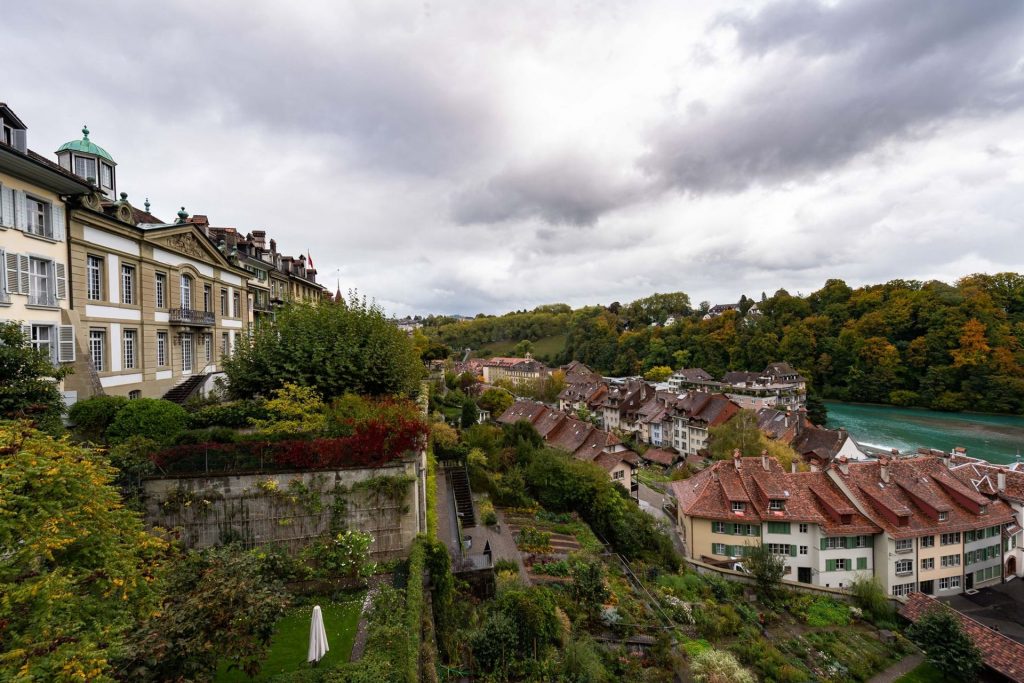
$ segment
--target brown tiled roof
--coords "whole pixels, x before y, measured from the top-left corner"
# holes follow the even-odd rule
[[[565,374],[565,381],[567,385],[580,384],[589,384],[601,381],[601,376],[582,363],[574,360],[561,368]]]
[[[929,534],[964,531],[1013,521],[1012,512],[1006,504],[998,500],[990,501],[972,491],[954,478],[940,458],[932,456],[888,460],[889,482],[883,482],[881,475],[881,461],[849,462],[846,475],[840,467],[829,470],[845,483],[872,521],[896,538],[906,538]],[[946,522],[938,522],[936,511],[949,512]],[[987,512],[983,515],[976,512],[983,500]]]
[[[621,463],[624,462],[634,468],[637,462],[635,462],[636,454],[631,451],[622,451],[618,452],[604,452],[598,455],[592,462],[609,472]]]
[[[824,462],[830,461],[841,449],[848,437],[847,433],[842,430],[832,430],[814,426],[808,423],[803,426],[794,437],[791,444],[792,448],[799,454],[805,457],[812,456]]]
[[[797,423],[801,416],[787,412],[765,407],[757,411],[758,427],[760,431],[770,438],[788,444],[796,437]]]
[[[701,368],[685,368],[677,371],[675,374],[682,378],[685,382],[700,382],[713,381],[713,377],[711,375]]]
[[[900,608],[899,613],[913,623],[933,609],[949,609],[959,621],[962,627],[978,649],[986,666],[1013,681],[1024,682],[1024,645],[988,627],[968,616],[939,602],[934,598],[922,593],[915,592],[909,595],[906,603]]]
[[[962,456],[954,459],[950,473],[965,484],[969,485],[979,492],[989,496],[998,496],[1007,500],[1024,502],[1024,471],[1017,470]],[[999,473],[1005,476],[1005,487],[1003,491],[998,490]]]
[[[543,404],[538,402],[526,400],[518,400],[498,418],[498,422],[505,424],[513,424],[524,419],[532,424],[550,410]]]
[[[679,454],[673,451],[655,448],[649,448],[641,457],[645,460],[667,467],[672,465],[679,460]]]
[[[757,372],[737,371],[731,371],[723,374],[722,382],[735,385],[741,385],[749,383],[757,383],[762,379],[762,374]]]

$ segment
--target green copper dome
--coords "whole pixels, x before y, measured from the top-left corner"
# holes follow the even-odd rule
[[[89,140],[89,131],[87,126],[83,126],[82,132],[83,136],[81,140],[74,140],[63,144],[56,152],[58,154],[63,151],[68,151],[85,153],[97,156],[113,162],[112,158],[106,150]]]

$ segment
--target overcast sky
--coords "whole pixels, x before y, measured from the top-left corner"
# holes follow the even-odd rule
[[[0,40],[6,59],[0,95],[29,126],[29,147],[48,155],[88,123],[92,138],[117,160],[119,189],[138,207],[149,196],[155,215],[170,221],[179,207],[209,216],[213,225],[266,230],[286,253],[310,252],[326,287],[357,288],[396,314],[499,312],[554,302],[574,304],[624,302],[658,291],[686,291],[694,301],[726,302],[782,287],[807,294],[835,276],[855,285],[904,278],[953,280],[970,272],[1024,271],[1024,5],[1020,0],[909,0],[721,2],[428,1],[424,2],[108,1],[15,0],[0,24]]]

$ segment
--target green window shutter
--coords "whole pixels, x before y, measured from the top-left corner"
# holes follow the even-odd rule
[[[841,540],[841,546],[844,550],[849,548],[849,537],[842,537]]]
[[[857,560],[857,570],[867,570],[867,557],[858,557]]]
[[[826,571],[830,572],[835,571],[835,560],[826,560]]]
[[[796,557],[797,555],[797,546],[795,545],[789,545],[789,553],[791,557]]]
[[[823,537],[820,540],[820,550],[826,550],[827,546],[827,538]]]

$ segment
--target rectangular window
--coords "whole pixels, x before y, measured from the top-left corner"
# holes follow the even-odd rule
[[[943,567],[947,567],[960,566],[961,562],[961,557],[958,553],[953,555],[945,555],[941,557],[940,564]]]
[[[98,178],[96,168],[96,161],[93,159],[76,156],[74,160],[74,171],[77,176],[93,181],[94,184]]]
[[[892,588],[892,595],[896,597],[909,595],[911,593],[915,591],[915,585],[914,581],[909,583],[893,585]]]
[[[135,270],[134,266],[128,265],[122,265],[121,269],[122,283],[121,302],[125,304],[134,304],[134,290]]]
[[[934,569],[935,564],[934,563],[934,558],[926,558],[921,560],[921,570],[930,570]]]
[[[714,533],[718,533],[723,534],[727,533],[726,530],[726,524],[723,522],[716,521],[712,523],[712,529]]]
[[[103,372],[105,369],[104,358],[105,360],[105,331],[99,330],[90,330],[89,335],[89,347],[91,360],[97,372]]]
[[[193,341],[192,334],[181,334],[182,362],[182,371],[186,373],[191,373],[193,368]]]
[[[236,291],[233,293],[232,306],[232,317],[236,318],[240,317],[240,293]]]
[[[939,590],[958,589],[960,586],[960,576],[953,576],[949,577],[940,578],[939,583]]]
[[[205,359],[207,364],[212,363],[212,350],[213,338],[212,334],[208,333],[204,335]]]
[[[228,315],[228,307],[227,300],[228,302],[227,292],[227,288],[220,288],[220,303],[221,315],[225,317]]]
[[[45,353],[50,358],[53,363],[57,363],[56,345],[56,341],[53,327],[48,325],[32,325],[31,330],[31,343],[34,348]]]
[[[864,548],[869,546],[870,536],[856,536],[855,539],[855,548]]]
[[[923,548],[927,548],[934,547],[935,541],[935,536],[925,536],[920,538],[920,546]]]
[[[823,548],[828,550],[846,548],[845,537],[827,537],[825,540],[824,538],[825,544]]]
[[[625,478],[624,477],[624,472],[620,470],[613,472],[613,479],[617,480]]]
[[[166,295],[167,277],[165,273],[155,273],[155,307],[161,309],[166,307]]]
[[[799,554],[802,555],[807,555],[808,553],[808,546],[802,544],[799,548]]]
[[[102,188],[109,189],[113,189],[113,167],[105,162],[101,162],[101,173],[100,182]]]
[[[29,303],[33,305],[46,306],[57,306],[52,279],[53,261],[39,259],[32,257],[30,261],[30,278]]]
[[[50,212],[50,207],[49,203],[31,196],[26,197],[27,213],[27,224],[28,232],[38,235],[53,238],[53,230],[49,220]]]
[[[809,526],[807,523],[800,523],[799,526],[799,533],[806,533],[808,532]]]
[[[212,304],[212,287],[209,285],[204,285],[203,298],[203,310],[210,313]]]
[[[895,547],[895,551],[898,553],[902,553],[911,552],[913,549],[913,544],[912,539],[900,539],[896,540]]]
[[[712,554],[725,556],[728,555],[726,545],[719,543],[713,543],[712,546]]]
[[[960,532],[954,532],[950,533],[942,533],[940,539],[941,545],[948,545],[959,544],[961,539]]]
[[[156,361],[158,366],[163,367],[167,365],[168,332],[158,331],[156,334]]]
[[[745,503],[740,501],[733,501],[731,504],[731,508],[733,512],[743,512],[745,508]]]
[[[222,333],[221,348],[221,356],[224,358],[228,357],[230,353],[229,342],[229,334],[226,332]]]
[[[102,281],[103,259],[96,256],[89,255],[87,258],[87,298],[90,300],[102,300]]]
[[[781,500],[774,499],[769,501],[769,510],[784,510],[784,502],[785,501]]]
[[[835,560],[835,571],[844,571],[850,569],[848,564],[848,560],[844,558],[840,558]]]
[[[136,368],[137,344],[137,330],[124,330],[123,335],[123,365],[124,369],[132,369]]]
[[[769,543],[768,546],[769,550],[772,554],[783,555],[790,555],[789,545],[787,544]]]

